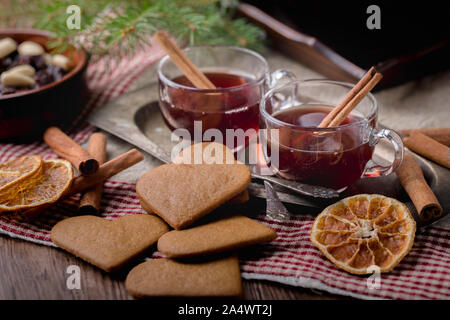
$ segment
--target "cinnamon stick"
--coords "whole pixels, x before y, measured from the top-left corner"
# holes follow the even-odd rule
[[[79,193],[102,182],[120,172],[143,160],[143,156],[137,149],[133,149],[101,165],[97,171],[93,174],[89,176],[79,176],[73,179],[72,185],[66,195],[69,196],[74,194]]]
[[[372,66],[369,70],[347,94],[344,98],[341,103],[336,106],[321,122],[318,127],[323,128],[330,126],[331,121],[338,115],[357,94],[370,80],[375,74],[376,72],[375,68]]]
[[[80,200],[79,211],[85,213],[98,214],[100,209],[102,192],[103,192],[103,183],[101,182],[95,186],[85,191],[83,195]],[[106,162],[106,145],[107,143],[105,135],[101,133],[95,133],[90,136],[89,141],[89,146],[88,150],[91,155],[98,161],[100,165]]]
[[[406,153],[402,163],[396,171],[398,177],[401,184],[411,199],[418,213],[421,220],[425,222],[438,217],[442,216],[443,209],[438,200],[424,178],[422,170],[412,155]]]
[[[97,171],[99,167],[99,163],[85,150],[57,127],[50,127],[44,132],[43,139],[52,149],[56,154],[72,163],[73,166],[79,170],[82,175],[88,175],[92,174]]]
[[[421,133],[414,133],[409,136],[403,139],[404,145],[413,151],[437,163],[450,169],[450,148],[425,135]]]
[[[411,129],[399,130],[398,132],[404,135],[408,136],[415,133],[421,133],[445,145],[450,147],[450,128],[427,128],[425,129]]]
[[[382,78],[382,74],[376,72],[374,75],[356,94],[342,109],[331,121],[327,127],[332,127],[339,126],[347,117],[351,112],[363,99],[375,86]]]
[[[215,85],[195,66],[176,44],[162,31],[158,31],[154,36],[157,41],[163,48],[175,64],[191,82],[196,88],[203,89],[216,89]]]

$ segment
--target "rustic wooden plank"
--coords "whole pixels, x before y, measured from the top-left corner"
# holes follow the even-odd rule
[[[3,235],[0,238],[0,286],[0,299],[116,299],[120,300],[132,298],[125,289],[124,280],[129,269],[125,269],[121,273],[110,275],[60,249],[40,245],[18,239],[14,239]],[[266,281],[244,281],[245,299],[334,299],[339,297],[324,293],[314,292],[310,290],[282,285]],[[68,277],[67,268],[72,265],[80,267],[81,283],[81,289],[67,289],[66,282]]]
[[[0,271],[0,299],[131,299],[123,284],[123,275],[110,276],[96,268],[59,249],[1,236],[0,241]],[[69,276],[66,272],[69,265],[77,265],[80,269],[81,281],[81,289],[75,289],[69,290],[65,284]]]
[[[348,299],[347,297],[332,295],[326,292],[321,291],[289,286],[267,281],[251,280],[244,280],[244,293],[246,299],[257,300],[323,300]]]

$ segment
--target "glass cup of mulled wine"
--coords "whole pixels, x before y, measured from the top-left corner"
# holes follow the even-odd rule
[[[158,66],[159,94],[159,104],[162,115],[167,125],[171,130],[182,129],[187,130],[192,141],[196,142],[213,140],[225,144],[232,150],[236,152],[246,146],[253,135],[257,135],[259,127],[259,104],[264,94],[283,78],[290,80],[296,79],[291,72],[284,70],[280,70],[270,73],[267,61],[256,52],[243,48],[227,46],[200,46],[187,48],[182,51],[193,63],[215,85],[216,89],[199,89],[194,86],[172,61],[169,56],[163,57]]]
[[[392,130],[377,128],[377,101],[370,92],[345,119],[339,126],[322,128],[318,128],[319,124],[332,109],[341,102],[353,85],[348,83],[328,80],[307,80],[290,82],[267,92],[260,105],[260,137],[266,161],[277,175],[283,178],[331,188],[341,191],[362,177],[387,175],[395,171],[402,161],[403,155],[403,145],[400,136]],[[388,160],[381,164],[377,163],[374,158],[374,148],[382,140],[387,146]]]

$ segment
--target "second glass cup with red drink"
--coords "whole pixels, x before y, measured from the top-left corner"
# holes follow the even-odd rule
[[[353,85],[348,83],[328,80],[307,80],[305,81],[294,81],[269,91],[261,102],[260,108],[261,118],[261,130],[260,135],[267,159],[275,173],[286,179],[301,181],[308,184],[328,187],[341,191],[365,175],[387,175],[393,172],[400,164],[403,157],[403,145],[400,136],[391,130],[377,128],[377,116],[378,108],[376,98],[370,92],[340,125],[335,127],[318,128],[319,124],[332,109],[341,102]],[[381,139],[385,139],[391,144],[390,155],[393,160],[390,165],[379,165],[372,159],[375,146]]]

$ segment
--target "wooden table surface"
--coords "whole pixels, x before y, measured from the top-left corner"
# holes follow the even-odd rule
[[[60,249],[32,243],[0,235],[0,299],[116,299],[133,299],[128,293],[125,287],[124,282],[128,269],[112,276]],[[244,281],[245,299],[338,299],[343,297],[334,296],[324,292],[315,291],[287,286],[265,281]],[[80,267],[81,289],[68,289],[66,283],[69,276],[66,269],[73,264]]]

